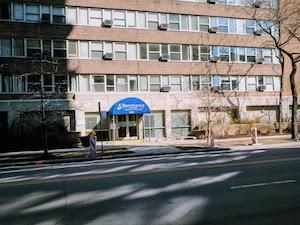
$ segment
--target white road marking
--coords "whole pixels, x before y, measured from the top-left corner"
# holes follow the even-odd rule
[[[250,188],[264,186],[271,185],[286,184],[290,183],[294,183],[297,181],[295,180],[287,180],[283,181],[279,181],[269,182],[264,183],[250,184],[246,185],[234,186],[230,187],[230,189],[235,189]]]

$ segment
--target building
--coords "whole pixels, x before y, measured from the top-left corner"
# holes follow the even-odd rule
[[[79,131],[83,136],[94,130],[102,129],[105,140],[123,139],[168,138],[190,135],[195,127],[207,122],[207,112],[209,108],[216,116],[211,120],[215,122],[239,118],[245,120],[256,120],[275,123],[277,119],[279,99],[281,68],[277,58],[278,53],[275,48],[264,46],[265,41],[270,39],[243,9],[254,7],[260,10],[271,10],[278,7],[277,1],[266,0],[261,4],[254,0],[250,5],[242,0],[137,0],[91,1],[69,0],[65,2],[56,0],[36,0],[12,1],[2,0],[0,6],[0,115],[2,132],[14,131],[25,132],[26,128],[14,127],[19,122],[41,110],[41,101],[47,112],[58,112],[71,131]],[[284,116],[289,119],[291,101],[287,81],[284,96]],[[100,128],[99,103],[100,102],[102,119]],[[278,29],[272,26],[272,32],[277,35]],[[263,21],[267,27],[272,21]],[[122,106],[124,111],[120,112],[118,106]]]

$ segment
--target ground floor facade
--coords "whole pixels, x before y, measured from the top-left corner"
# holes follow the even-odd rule
[[[87,135],[92,131],[96,131],[98,137],[102,136],[103,140],[144,139],[154,139],[184,137],[192,135],[195,128],[206,129],[209,116],[213,126],[216,125],[226,124],[234,122],[238,123],[251,121],[254,122],[277,123],[279,116],[278,106],[279,104],[279,98],[275,93],[273,97],[269,95],[251,96],[240,96],[236,94],[231,94],[227,96],[220,93],[183,93],[159,92],[161,93],[136,94],[138,95],[113,93],[101,94],[97,93],[93,94],[77,93],[70,94],[70,96],[63,99],[45,99],[46,108],[46,112],[59,112],[54,114],[52,122],[59,120],[54,117],[58,116],[68,131],[73,131],[80,132],[81,137]],[[25,118],[35,117],[35,113],[41,111],[41,99],[9,100],[0,100],[0,130],[2,133],[7,132],[26,132],[26,127],[22,126],[16,124]],[[131,98],[137,98],[149,108],[149,112],[139,112],[134,110],[121,114],[112,113],[112,107],[121,100]],[[283,97],[283,120],[288,122],[291,117],[291,109],[292,101],[290,97]],[[131,104],[130,107],[138,107]],[[101,120],[100,117],[99,109],[101,113]]]

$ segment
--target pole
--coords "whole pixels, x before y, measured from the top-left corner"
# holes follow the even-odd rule
[[[102,156],[104,152],[103,149],[103,138],[102,123],[101,108],[101,104],[102,103],[98,102],[98,107],[100,119],[100,132],[101,146],[101,150]]]

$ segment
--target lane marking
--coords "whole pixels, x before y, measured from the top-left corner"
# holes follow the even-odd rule
[[[264,183],[250,184],[246,185],[234,186],[230,187],[230,189],[238,189],[249,188],[258,187],[272,185],[286,184],[290,183],[294,183],[297,181],[295,180],[283,180],[285,181],[280,181],[268,182]]]
[[[300,161],[300,157],[296,157],[294,158],[285,158],[265,160],[242,162],[226,163],[206,165],[192,166],[176,168],[166,169],[161,169],[148,171],[128,172],[116,173],[108,174],[90,175],[74,177],[60,178],[45,180],[38,180],[19,182],[14,182],[10,183],[0,184],[0,188],[5,187],[9,187],[27,185],[43,184],[50,183],[54,183],[68,181],[78,181],[96,179],[102,179],[107,178],[120,177],[136,175],[151,174],[158,173],[171,172],[182,171],[186,171],[194,169],[207,169],[227,167],[231,167],[248,165],[252,165],[272,163],[285,162],[296,161]]]

